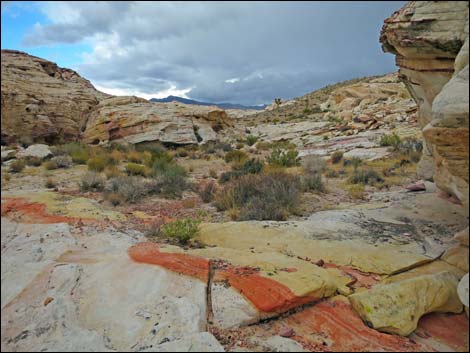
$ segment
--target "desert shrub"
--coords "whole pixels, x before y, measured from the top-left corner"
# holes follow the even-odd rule
[[[88,170],[92,171],[101,172],[103,171],[106,166],[106,160],[104,156],[102,155],[100,155],[89,159],[87,162]]]
[[[115,177],[122,176],[123,174],[116,166],[112,165],[106,167],[104,172],[107,178],[110,179]]]
[[[210,169],[209,172],[209,176],[213,178],[217,178],[217,171],[213,169]]]
[[[244,147],[244,143],[240,142],[239,141],[236,145],[236,149],[239,150],[243,148]]]
[[[320,174],[315,174],[311,175],[306,175],[302,177],[302,183],[303,189],[306,191],[319,192],[323,192],[326,190],[322,179],[322,175]]]
[[[335,164],[339,163],[343,158],[343,151],[336,151],[332,154],[331,159],[332,163]]]
[[[117,150],[113,150],[108,153],[104,155],[104,157],[106,161],[106,165],[117,165],[125,158],[125,154],[119,150],[115,149]]]
[[[126,202],[134,203],[142,197],[149,193],[149,190],[143,178],[134,176],[123,176],[110,179],[106,189],[105,197],[111,201],[112,199],[116,200],[120,200],[119,203]],[[110,195],[114,193],[116,195]]]
[[[133,163],[128,163],[125,168],[126,173],[129,175],[135,175],[146,176],[147,172],[146,173],[146,168],[144,165]]]
[[[58,169],[58,166],[56,162],[52,160],[49,160],[45,162],[44,161],[43,165],[46,170],[51,170]]]
[[[354,184],[374,185],[375,183],[379,183],[384,181],[382,177],[375,170],[371,169],[356,169],[351,177],[348,179],[349,183]]]
[[[184,168],[177,164],[173,162],[169,162],[163,159],[159,159],[154,163],[152,171],[152,175],[160,187],[161,193],[166,196],[173,197],[180,197],[183,191],[188,187],[187,178],[187,174]]]
[[[26,164],[24,160],[15,160],[9,164],[10,171],[14,173],[19,173],[24,169]]]
[[[106,200],[112,204],[114,206],[120,205],[121,204],[125,202],[125,201],[122,196],[122,195],[116,192],[108,192],[106,193],[105,194],[105,200]]]
[[[299,202],[301,185],[299,177],[281,172],[253,175],[246,175],[232,181],[216,194],[215,201],[216,207],[220,210],[237,210],[232,212],[240,220],[285,220],[289,214],[295,210]]]
[[[135,150],[141,152],[147,151],[153,154],[158,154],[162,153],[166,151],[166,149],[163,144],[159,141],[153,141],[149,142],[145,142],[139,143],[135,145]]]
[[[399,144],[400,146],[401,141],[400,137],[395,133],[394,133],[390,135],[385,135],[381,137],[380,142],[379,142],[381,146],[389,146],[393,148],[393,150],[398,150]]]
[[[326,163],[324,159],[322,157],[314,155],[307,155],[309,156],[305,156],[302,160],[302,166],[305,174],[308,175],[313,175],[322,174],[326,169]]]
[[[39,166],[43,163],[43,159],[39,157],[30,156],[25,159],[25,161],[26,165],[31,166]]]
[[[84,175],[83,175],[79,184],[80,189],[82,192],[93,191],[101,191],[104,189],[105,185],[105,180],[99,173],[93,172],[89,172]]]
[[[241,163],[245,161],[248,157],[246,153],[242,151],[238,150],[234,150],[226,153],[224,158],[227,163],[235,162],[236,163]]]
[[[169,238],[174,239],[183,244],[186,244],[191,239],[197,235],[199,228],[200,221],[195,220],[188,218],[183,218],[166,224],[161,227],[161,231],[163,235]]]
[[[217,184],[212,181],[205,185],[200,187],[199,191],[199,195],[201,198],[203,202],[207,203],[211,202],[214,198],[217,189],[216,185]]]
[[[362,164],[362,160],[360,158],[356,157],[352,157],[351,159],[343,159],[343,166],[347,167],[348,166],[353,166],[354,169],[356,169]]]
[[[257,137],[253,135],[249,135],[246,137],[246,141],[245,141],[248,146],[252,146],[253,145],[258,141],[258,137]]]
[[[350,197],[354,199],[363,199],[365,195],[365,191],[364,185],[360,184],[356,184],[348,187],[347,191],[348,191]]]
[[[57,157],[53,157],[50,161],[56,164],[57,168],[70,168],[72,165],[73,164],[72,159],[70,156],[55,156]]]
[[[295,149],[297,146],[293,143],[289,141],[285,140],[280,140],[272,143],[271,146],[273,148],[277,148],[286,150],[291,149]]]
[[[73,163],[78,164],[86,164],[90,156],[90,152],[89,154],[90,149],[88,146],[78,142],[72,142],[57,147],[55,152],[59,155],[68,154],[72,159]]]
[[[298,157],[298,153],[295,149],[291,149],[285,150],[279,148],[275,148],[272,152],[270,156],[267,157],[267,161],[270,165],[286,167],[291,167],[300,165],[300,158]]]
[[[127,160],[132,163],[142,163],[143,157],[143,155],[138,151],[132,150],[134,151],[130,151],[127,155]]]
[[[175,152],[176,156],[181,157],[187,157],[189,154],[187,149],[183,147],[178,147]]]
[[[339,172],[333,169],[328,169],[325,175],[329,178],[338,178],[339,176]]]
[[[271,144],[269,142],[263,141],[259,141],[256,145],[257,150],[261,151],[264,150],[269,150],[271,148]]]
[[[221,142],[219,144],[218,142],[217,148],[225,152],[228,152],[233,150],[232,146],[229,143]]]
[[[222,173],[219,179],[220,183],[224,183],[232,179],[238,178],[244,175],[251,174],[257,174],[261,172],[264,166],[263,162],[256,159],[250,159],[241,164],[234,165],[233,170],[228,172]]]
[[[49,178],[48,178],[45,183],[45,187],[51,189],[51,188],[55,188],[56,187],[56,183],[53,179]]]

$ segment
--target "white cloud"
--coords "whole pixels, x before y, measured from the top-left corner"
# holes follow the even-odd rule
[[[190,88],[178,90],[175,85],[168,89],[152,93],[146,93],[133,89],[119,88],[107,87],[95,84],[95,88],[100,91],[113,95],[118,96],[135,96],[140,97],[145,99],[158,98],[164,98],[171,95],[186,98],[190,98],[186,95],[192,90]]]
[[[355,77],[394,71],[393,56],[381,53],[378,37],[383,20],[401,6],[402,2],[273,2],[61,2],[38,3],[51,22],[37,26],[24,39],[25,44],[34,45],[87,42],[94,50],[83,55],[83,64],[77,68],[80,73],[100,86],[124,92],[137,92],[143,97],[170,92],[175,95],[187,94],[198,100],[252,104],[270,103],[275,97],[288,98],[298,96],[327,84]]]

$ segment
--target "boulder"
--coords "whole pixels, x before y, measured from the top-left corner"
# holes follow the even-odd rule
[[[18,158],[37,157],[42,159],[48,157],[52,155],[52,153],[49,147],[49,146],[42,144],[35,144],[30,146],[29,146],[25,149],[19,151],[16,155],[17,159]]]
[[[462,311],[462,305],[457,294],[458,278],[450,272],[444,271],[438,273],[420,276],[388,284],[378,285],[369,290],[352,294],[349,299],[353,307],[369,326],[380,331],[406,336],[410,334],[416,329],[419,319],[425,314],[432,312],[447,312],[458,313]]]

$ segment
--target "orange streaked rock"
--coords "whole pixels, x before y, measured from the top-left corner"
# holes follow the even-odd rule
[[[46,204],[35,202],[31,202],[23,198],[17,197],[4,197],[1,206],[1,213],[2,217],[9,217],[14,216],[20,218],[21,222],[26,223],[34,223],[43,224],[62,223],[75,224],[80,222],[85,223],[93,222],[93,220],[89,219],[56,215],[49,214],[46,209]]]
[[[209,261],[201,257],[178,253],[168,253],[160,252],[158,244],[151,242],[142,242],[144,243],[139,243],[131,247],[128,251],[128,253],[131,259],[137,262],[158,265],[175,272],[185,275],[197,278],[203,281],[207,281],[209,273]]]
[[[468,319],[464,313],[460,314],[433,313],[424,316],[419,320],[418,328],[415,333],[421,337],[429,337],[433,340],[442,343],[456,351],[461,351],[463,352],[468,351],[469,341],[469,323]]]
[[[307,296],[301,297],[297,296],[286,286],[269,278],[263,277],[256,270],[230,266],[226,269],[217,271],[214,277],[214,281],[226,281],[252,303],[258,310],[269,313],[277,312],[281,313],[293,308],[307,303],[316,301],[320,299],[312,296]]]
[[[295,330],[296,335],[292,338],[302,344],[306,348],[316,348],[323,342],[323,350],[341,351],[426,351],[428,348],[420,344],[414,343],[407,338],[379,332],[366,326],[351,306],[346,300],[332,299],[320,303],[301,312],[292,315],[278,324],[281,325],[287,325]]]

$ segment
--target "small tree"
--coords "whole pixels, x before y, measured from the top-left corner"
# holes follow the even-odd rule
[[[275,105],[276,104],[277,108],[278,110],[282,101],[281,98],[275,98],[274,101]]]

